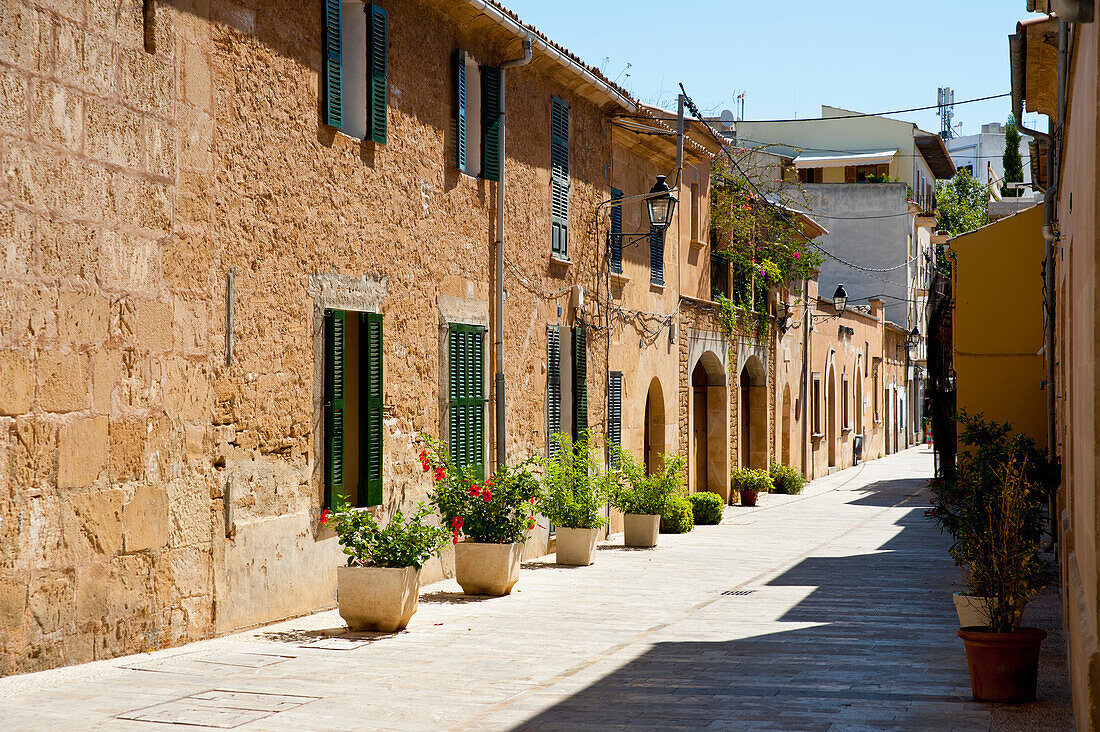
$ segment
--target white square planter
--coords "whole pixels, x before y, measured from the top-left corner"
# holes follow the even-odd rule
[[[394,632],[405,628],[418,606],[419,586],[419,571],[413,567],[394,568],[342,566],[337,568],[337,589],[339,613],[351,630],[376,630],[386,632]]]
[[[456,579],[466,594],[499,596],[509,594],[518,579],[524,543],[498,544],[476,543],[463,541],[455,545],[455,565]]]
[[[657,545],[659,531],[660,515],[648,515],[626,514],[624,518],[624,545],[631,547],[653,547]]]
[[[584,566],[593,564],[595,557],[599,529],[583,529],[559,527],[556,530],[556,560],[559,565]]]

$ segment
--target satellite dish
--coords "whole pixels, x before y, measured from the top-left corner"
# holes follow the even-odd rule
[[[728,109],[723,109],[720,114],[720,118],[724,126],[728,129],[732,129],[735,119],[734,113]]]

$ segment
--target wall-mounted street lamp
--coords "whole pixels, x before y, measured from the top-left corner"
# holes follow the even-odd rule
[[[666,176],[658,175],[647,199],[647,205],[651,226],[663,229],[667,228],[671,223],[674,210],[677,202],[666,182]]]
[[[914,326],[908,335],[906,341],[908,347],[913,348],[919,344],[921,336],[918,327]]]
[[[848,295],[842,283],[837,286],[837,287],[833,295],[833,305],[837,315],[843,314],[846,309]]]

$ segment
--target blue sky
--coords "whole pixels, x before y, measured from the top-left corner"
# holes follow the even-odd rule
[[[1025,0],[924,0],[916,3],[899,0],[726,0],[631,0],[502,0],[507,7],[631,91],[639,99],[674,109],[678,83],[682,81],[701,108],[717,114],[724,108],[734,109],[733,95],[745,92],[745,119],[818,117],[822,103],[870,113],[936,104],[937,86],[952,86],[957,101],[1009,91],[1008,41],[1017,21],[1028,17]],[[1008,98],[955,107],[955,119],[962,135],[979,132],[981,123],[1006,120],[1011,104]],[[941,124],[934,110],[895,116],[918,123],[923,129],[938,132]]]

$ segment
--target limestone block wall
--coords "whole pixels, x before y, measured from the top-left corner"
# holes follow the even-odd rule
[[[216,490],[205,454],[214,396],[211,380],[209,262],[189,267],[185,278],[168,242],[192,232],[180,219],[209,227],[210,212],[186,198],[180,184],[201,161],[209,165],[209,139],[191,119],[196,83],[181,71],[180,57],[189,53],[181,35],[181,14],[162,4],[149,26],[156,53],[147,52],[140,2],[29,2],[10,0],[0,14],[0,312],[0,656],[0,673],[15,673],[149,649],[200,637],[211,632],[213,615],[211,493]]]

